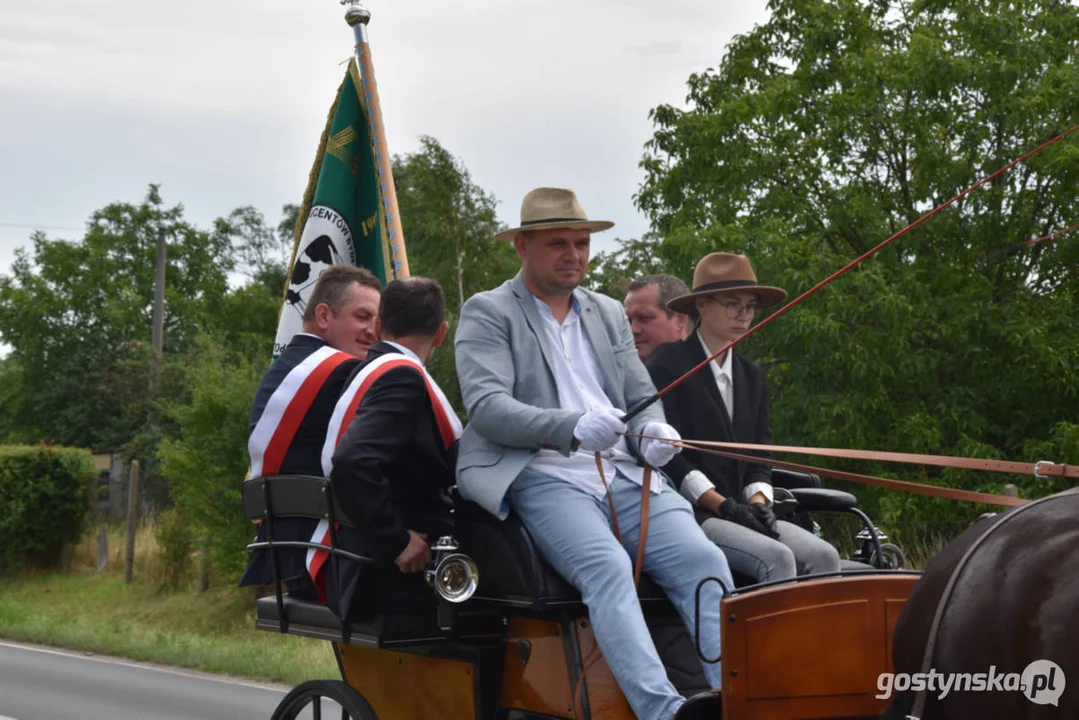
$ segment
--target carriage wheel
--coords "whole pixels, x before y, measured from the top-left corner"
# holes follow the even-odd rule
[[[302,716],[304,719],[323,720],[323,700],[330,701],[326,719],[339,717],[343,720],[378,720],[377,716],[365,698],[356,690],[342,681],[314,680],[298,685],[289,692],[274,711],[271,720],[296,720]]]
[[[905,555],[901,549],[897,545],[890,543],[881,543],[881,554],[883,558],[883,562],[878,562],[876,551],[872,551],[870,564],[881,569],[901,569],[906,567],[906,560]]]

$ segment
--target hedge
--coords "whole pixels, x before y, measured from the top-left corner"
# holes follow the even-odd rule
[[[0,574],[26,567],[46,567],[58,564],[63,544],[78,540],[89,515],[91,496],[98,475],[90,452],[80,449],[42,445],[38,446],[0,446],[0,539]]]

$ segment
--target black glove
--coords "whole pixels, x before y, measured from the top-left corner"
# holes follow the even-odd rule
[[[778,532],[775,527],[777,518],[772,508],[762,503],[749,503],[748,508],[761,523],[774,532]]]
[[[731,498],[727,498],[719,507],[719,518],[731,521],[758,532],[777,540],[780,535],[761,522],[750,508],[735,501]]]

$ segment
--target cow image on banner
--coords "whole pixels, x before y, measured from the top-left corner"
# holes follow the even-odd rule
[[[383,282],[409,275],[396,207],[395,193],[384,142],[367,47],[357,48],[357,59],[351,61],[330,112],[300,213],[302,229],[294,246],[273,352],[275,358],[301,328],[307,302],[322,271],[335,264],[347,263],[367,268]]]

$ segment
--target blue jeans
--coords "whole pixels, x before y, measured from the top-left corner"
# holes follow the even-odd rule
[[[525,468],[510,486],[508,500],[549,564],[583,595],[597,642],[612,673],[637,717],[643,720],[667,720],[685,702],[672,685],[650,637],[633,583],[632,556],[635,560],[640,524],[640,487],[617,471],[610,487],[622,537],[621,546],[613,533],[607,501],[563,480]],[[662,587],[678,611],[692,637],[694,629],[695,595],[698,583],[706,577],[717,577],[730,589],[734,585],[726,558],[698,526],[689,503],[666,482],[660,494],[651,496],[643,571]],[[700,614],[701,651],[708,657],[720,656],[720,601],[723,590],[713,581],[702,588]],[[705,676],[714,689],[722,686],[721,665],[702,663]]]

